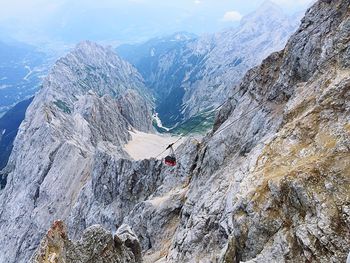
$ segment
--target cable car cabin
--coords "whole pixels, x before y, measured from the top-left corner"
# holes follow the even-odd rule
[[[169,150],[169,155],[166,156],[164,160],[165,164],[169,166],[176,166],[176,159],[173,147],[174,143],[170,144],[166,149],[167,150]]]
[[[164,160],[165,164],[169,166],[176,166],[176,158],[173,156],[166,156]]]

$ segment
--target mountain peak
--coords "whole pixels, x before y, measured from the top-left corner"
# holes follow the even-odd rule
[[[77,48],[80,47],[97,46],[98,46],[98,44],[92,41],[88,40],[84,40],[80,42],[76,45]]]
[[[76,47],[64,57],[57,61],[48,77],[43,83],[52,88],[54,84],[54,90],[60,90],[64,93],[75,94],[84,94],[89,90],[93,90],[96,94],[116,96],[124,93],[126,89],[130,88],[143,89],[142,77],[137,73],[136,69],[127,62],[121,59],[111,48],[103,46],[91,41],[83,41],[76,45]],[[64,78],[64,76],[69,76],[69,78]]]
[[[274,16],[286,17],[285,13],[284,12],[280,6],[274,2],[269,0],[266,0],[253,12],[247,15],[249,17],[264,17],[269,16],[272,14],[274,14]],[[271,19],[271,20],[275,17],[269,19]]]
[[[264,22],[268,24],[273,23],[283,23],[287,21],[289,21],[289,17],[285,14],[281,7],[272,1],[268,0],[266,0],[253,12],[247,15],[242,18],[241,23],[243,25],[248,23],[249,24],[258,25],[263,23],[261,22]]]
[[[90,66],[103,68],[111,70],[110,68],[127,69],[133,71],[129,64],[125,61],[120,58],[112,49],[112,48],[108,46],[104,46],[92,41],[86,40],[77,44],[75,48],[70,52],[69,52],[67,56],[62,59],[64,60],[68,60],[68,64],[72,64],[77,63],[84,64]]]
[[[269,9],[273,8],[271,9],[276,9],[281,10],[280,6],[274,2],[270,0],[265,0],[258,8],[257,10],[263,9],[264,10]]]
[[[86,52],[90,53],[92,52],[107,53],[110,49],[98,44],[98,43],[92,41],[86,40],[85,41],[79,42],[74,49],[73,52]]]

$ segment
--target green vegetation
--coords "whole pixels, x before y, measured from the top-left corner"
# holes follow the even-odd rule
[[[70,114],[71,112],[71,110],[64,101],[60,100],[56,100],[54,103],[55,105],[65,113]]]
[[[192,117],[188,120],[186,121],[174,128],[169,131],[170,132],[174,134],[183,134],[188,132],[193,133],[205,134],[205,133],[213,127],[215,116],[215,111],[204,111]]]

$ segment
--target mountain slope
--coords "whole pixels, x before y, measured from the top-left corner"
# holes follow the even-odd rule
[[[122,146],[130,139],[129,130],[135,129],[147,132],[152,132],[151,110],[152,106],[140,76],[132,66],[115,55],[111,50],[90,42],[83,42],[65,57],[57,61],[52,70],[43,83],[43,87],[28,108],[25,119],[20,126],[8,164],[2,173],[7,180],[7,184],[1,192],[1,220],[0,229],[3,234],[0,238],[2,248],[0,262],[27,262],[33,251],[37,246],[43,232],[54,218],[66,218],[80,190],[89,179],[95,154],[102,153],[117,157],[128,157]]]
[[[115,108],[116,100],[95,95],[100,89],[86,93],[73,73],[71,83],[63,80],[59,82],[52,76],[47,79],[47,87],[34,100],[21,127],[8,165],[9,179],[5,189],[1,191],[0,240],[1,262],[27,262],[52,220],[59,217],[67,221],[69,235],[75,238],[81,235],[85,228],[97,223],[112,231],[122,229],[127,223],[138,237],[142,247],[144,262],[344,262],[349,249],[350,143],[349,129],[350,89],[349,41],[350,9],[348,0],[318,1],[307,13],[299,29],[289,40],[284,50],[272,54],[246,74],[239,86],[233,89],[239,91],[234,98],[227,101],[216,117],[214,130],[201,141],[190,139],[177,149],[178,166],[168,167],[158,160],[131,161],[119,148],[119,142],[127,139],[126,127],[131,124]],[[72,96],[53,106],[61,88],[49,89],[60,82],[80,94],[76,101]],[[62,60],[58,71],[71,76]],[[47,113],[39,102],[52,102]],[[79,122],[79,135],[73,131],[75,120]],[[83,78],[86,71],[73,71]],[[71,65],[78,57],[69,55]],[[113,93],[109,87],[103,87],[105,91]],[[114,128],[118,123],[120,130],[109,130]]]
[[[266,1],[257,11],[244,17],[239,27],[231,29],[212,35],[188,39],[184,37],[175,42],[173,38],[157,39],[125,50],[122,46],[118,49],[120,54],[133,63],[144,77],[148,86],[156,94],[157,102],[157,111],[165,126],[170,126],[188,119],[201,112],[217,106],[229,96],[233,86],[239,82],[248,69],[260,63],[262,59],[272,52],[283,48],[288,38],[297,26],[297,22],[293,20],[282,12],[280,8],[271,2]],[[161,49],[157,47],[166,45],[171,46],[175,44],[174,48]]]
[[[68,220],[72,233],[77,236],[89,225],[99,223],[110,229],[115,229],[122,223],[128,223],[140,239],[145,262],[344,262],[349,251],[349,196],[350,182],[349,99],[350,93],[349,40],[350,9],[348,0],[318,1],[307,13],[298,31],[290,38],[285,49],[266,58],[261,65],[249,71],[239,86],[239,93],[225,104],[217,117],[214,130],[201,142],[190,140],[177,150],[178,164],[177,168],[169,168],[154,160],[137,161],[119,160],[103,155],[96,159],[93,168],[93,179],[82,190]]]
[[[175,50],[179,50],[183,48],[190,41],[196,40],[197,36],[186,32],[181,32],[165,37],[161,37],[152,39],[144,43],[140,44],[127,44],[119,46],[117,49],[118,54],[123,58],[128,61],[132,64],[136,66],[141,75],[145,77],[148,80],[152,80],[152,74],[154,74],[158,71],[160,60],[164,54]],[[160,97],[164,96],[161,89],[157,89],[155,95]],[[150,88],[156,88],[156,87],[150,84]]]

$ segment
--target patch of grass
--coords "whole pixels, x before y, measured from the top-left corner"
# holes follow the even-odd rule
[[[54,103],[55,105],[65,113],[70,114],[71,112],[71,110],[64,101],[60,100],[56,100]]]
[[[189,133],[187,132],[193,133],[204,134],[210,130],[213,126],[215,118],[215,112],[213,111],[204,111],[192,117],[186,121],[180,124],[174,128],[169,131],[170,132],[174,134],[180,134]]]

